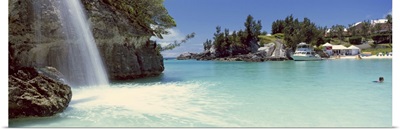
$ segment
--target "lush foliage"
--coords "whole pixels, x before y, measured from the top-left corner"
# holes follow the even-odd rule
[[[387,21],[388,19],[387,23],[389,26],[389,30],[388,30],[391,34],[392,32],[392,15],[390,14],[389,13],[386,17]]]
[[[260,20],[256,21],[254,19],[251,15],[248,15],[246,20],[244,24],[245,28],[244,30],[234,31],[230,34],[230,30],[225,28],[223,32],[220,26],[216,26],[216,31],[214,34],[213,41],[207,39],[205,43],[204,44],[204,49],[208,51],[211,47],[213,45],[216,52],[216,56],[219,57],[225,57],[230,55],[245,54],[246,54],[252,51],[252,50],[251,46],[256,45],[258,45],[257,42],[260,41],[259,35],[264,35],[267,33],[265,32],[261,32],[262,27],[261,22]]]
[[[381,43],[387,43],[391,42],[392,36],[391,34],[375,34],[371,36],[374,41],[374,43],[378,44]]]
[[[259,37],[260,41],[260,45],[267,44],[272,42],[276,40],[276,39],[278,39],[273,36],[270,36],[262,35],[260,36]]]
[[[335,38],[339,38],[340,40],[344,40],[344,37],[345,33],[344,35],[345,26],[341,25],[334,25],[330,28],[329,35],[330,37]]]
[[[179,43],[176,39],[174,42],[167,45],[163,47],[159,44],[157,44],[157,50],[161,51],[170,50],[174,49],[174,48],[178,47],[183,43],[185,43],[190,39],[195,37],[195,33],[191,33],[191,34],[186,35],[184,39],[180,40]]]
[[[163,35],[169,34],[168,29],[176,26],[174,19],[170,16],[163,4],[165,0],[103,0],[103,2],[111,6],[115,10],[119,10],[123,14],[128,17],[134,26],[145,33],[144,35],[149,35],[154,36],[158,38],[163,39]],[[158,43],[156,47],[159,51],[171,50],[179,46],[183,43],[185,43],[196,35],[194,33],[189,34],[183,39],[179,41],[174,41],[166,46],[162,47]],[[155,43],[155,41],[150,41]]]
[[[362,40],[362,37],[358,36],[352,36],[354,37],[350,37],[349,40],[350,44],[357,45],[361,44]]]
[[[163,4],[164,0],[103,0],[103,2],[110,5],[114,7],[114,9],[119,10],[128,17],[135,26],[135,27],[140,29],[149,34],[157,37],[162,39],[162,35],[167,34],[169,33],[165,30],[176,26],[176,24],[172,17],[168,14],[168,12],[164,6]]]
[[[210,50],[212,46],[212,40],[207,39],[206,42],[203,43],[204,49],[205,50]]]
[[[368,49],[363,49],[363,52],[370,52],[373,54],[371,55],[376,55],[381,52],[383,53],[388,52],[392,52],[393,51],[392,48],[370,48]]]
[[[272,25],[272,34],[283,33],[284,31],[285,25],[285,21],[283,20],[277,20],[273,22]]]
[[[364,21],[356,25],[349,25],[348,34],[348,35],[353,36],[359,36],[363,38],[364,40],[362,41],[365,41],[372,38],[373,39],[375,44],[382,43],[391,43],[392,41],[392,15],[388,15],[386,16],[387,22],[385,23],[380,23],[370,24],[372,23],[368,21]]]
[[[283,33],[286,46],[294,50],[295,49],[297,44],[303,42],[314,45],[319,45],[324,44],[325,40],[324,41],[324,36],[326,28],[318,27],[315,23],[311,22],[309,18],[304,18],[303,21],[299,21],[298,18],[294,19],[292,15],[285,17],[285,20],[278,20],[273,23],[272,28],[273,33]]]
[[[284,34],[282,33],[277,33],[275,34],[270,36],[264,35],[260,35],[258,36],[260,40],[259,42],[261,47],[262,46],[264,45],[262,44],[266,44],[276,41],[278,39],[284,39]]]

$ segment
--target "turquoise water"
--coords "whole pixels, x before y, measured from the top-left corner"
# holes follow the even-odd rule
[[[53,117],[9,120],[9,127],[392,127],[392,59],[340,60],[305,61],[285,61],[254,63],[236,62],[194,61],[165,60],[165,70],[163,74],[157,77],[123,82],[115,82],[110,86],[73,89],[73,99],[66,111]],[[386,80],[382,83],[372,83],[381,76]]]

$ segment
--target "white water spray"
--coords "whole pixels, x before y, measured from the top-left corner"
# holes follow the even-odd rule
[[[67,59],[61,59],[64,60],[68,60],[63,65],[64,71],[68,71],[67,79],[69,84],[73,86],[104,86],[109,84],[108,78],[101,58],[98,50],[86,16],[82,5],[79,0],[61,0],[59,7],[61,14],[61,20],[68,44],[68,54]]]

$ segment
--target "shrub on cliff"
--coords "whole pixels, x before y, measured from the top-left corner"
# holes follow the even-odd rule
[[[162,35],[167,34],[169,33],[165,30],[172,27],[176,27],[176,24],[172,17],[169,15],[167,10],[164,6],[163,4],[164,0],[104,0],[102,1],[106,3],[125,13],[128,18],[134,23],[135,23],[136,27],[141,28],[145,31],[152,35],[162,39]]]
[[[373,42],[377,44],[380,43],[390,43],[392,38],[391,34],[374,34],[376,35],[372,35],[372,39],[375,41]]]
[[[350,44],[357,45],[361,44],[362,38],[361,36],[352,36],[354,37],[350,37],[349,40]]]

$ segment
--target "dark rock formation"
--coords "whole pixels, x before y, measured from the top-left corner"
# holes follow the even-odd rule
[[[82,0],[88,16],[93,34],[110,79],[132,79],[142,77],[158,75],[162,73],[164,69],[162,55],[155,49],[155,45],[148,41],[151,35],[134,27],[134,21],[130,21],[127,17],[125,12],[122,12],[109,5],[102,0]],[[53,66],[69,78],[70,73],[80,73],[78,72],[67,72],[72,70],[68,68],[62,67],[65,63],[64,59],[70,58],[67,54],[70,48],[69,44],[64,35],[64,30],[60,18],[62,14],[58,8],[59,0],[9,0],[9,45],[13,52],[9,51],[10,57],[14,58],[16,62],[10,65],[10,69],[14,66],[33,67],[38,67]],[[79,79],[79,76],[74,77]]]
[[[264,47],[260,48],[257,49],[259,50],[252,53],[235,55],[224,57],[217,57],[211,52],[213,51],[205,51],[207,52],[196,54],[198,53],[191,53],[187,52],[182,54],[177,57],[177,60],[187,60],[192,59],[201,60],[205,60],[226,61],[236,61],[255,62],[274,61],[278,61],[289,60],[286,56],[286,49],[284,49],[284,44],[283,46],[282,41],[275,41],[274,43],[268,44]]]
[[[46,116],[51,116],[57,113],[61,112],[67,108],[72,96],[71,88],[63,82],[61,73],[56,70],[55,68],[49,67],[38,69],[26,67],[16,69],[12,72],[10,72],[9,79],[9,93],[8,97],[9,107],[9,118],[13,118],[35,116],[41,117]]]
[[[184,53],[182,54],[177,57],[177,60],[183,60],[196,59],[200,57],[201,57],[201,56],[195,53],[194,53],[186,52],[188,53]]]
[[[150,37],[150,34],[146,33],[139,29],[135,28],[136,23],[128,19],[126,12],[122,12],[114,7],[109,5],[106,0],[82,0],[83,3],[87,11],[87,14],[91,23],[93,35],[97,44],[110,79],[122,80],[127,79],[132,79],[150,76],[155,76],[160,74],[164,71],[163,59],[162,55],[155,48],[155,44],[149,41]]]
[[[103,58],[106,63],[106,67],[110,78],[113,79],[119,80],[132,79],[150,76],[154,76],[158,75],[163,72],[164,68],[163,63],[163,58],[157,51],[150,47],[143,47],[140,49],[135,49],[133,45],[127,45],[116,44],[112,45],[100,45],[99,48],[100,52],[103,52]]]

